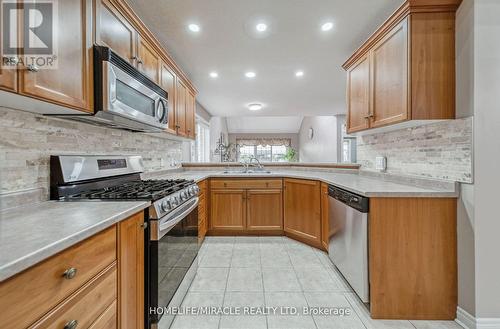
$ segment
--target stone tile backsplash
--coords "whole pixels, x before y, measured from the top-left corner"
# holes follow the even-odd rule
[[[182,142],[148,134],[136,133],[120,130],[101,127],[15,110],[0,108],[0,196],[21,190],[42,189],[42,199],[48,199],[49,177],[49,155],[70,154],[97,154],[126,155],[143,155],[145,167],[146,172],[162,169],[169,166],[174,162],[179,165],[182,160]]]
[[[456,181],[468,183],[472,183],[473,117],[446,121],[389,132],[361,136],[357,138],[357,160],[362,166],[359,170],[375,171],[375,156],[387,156],[387,173],[401,175],[415,176]]]

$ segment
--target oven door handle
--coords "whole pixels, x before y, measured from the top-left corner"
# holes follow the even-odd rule
[[[190,200],[185,204],[181,207],[184,208],[181,213],[177,212],[182,209],[180,209],[166,216],[159,221],[159,239],[183,219],[194,209],[198,206],[199,200],[200,199],[197,197]]]

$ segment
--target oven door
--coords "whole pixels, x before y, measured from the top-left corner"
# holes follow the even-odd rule
[[[111,62],[102,61],[103,83],[103,96],[102,105],[105,112],[137,121],[162,129],[168,128],[168,104],[166,99],[150,88],[136,79],[130,74]]]
[[[168,328],[167,322],[171,322],[173,317],[158,311],[159,308],[172,307],[179,307],[191,284],[197,269],[197,262],[195,262],[199,249],[198,240],[198,198],[193,198],[171,213],[157,221],[152,221],[152,237],[150,245],[150,304],[147,308],[152,328],[157,328],[161,319],[161,328]]]

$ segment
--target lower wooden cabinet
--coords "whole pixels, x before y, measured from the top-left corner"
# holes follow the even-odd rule
[[[237,234],[282,234],[283,230],[283,210],[282,179],[213,179],[210,183],[211,192],[210,195],[210,207],[211,211],[210,224],[211,233],[215,233],[227,231]]]
[[[321,213],[320,182],[308,180],[290,179],[284,179],[285,188],[284,193],[284,228],[285,234],[289,235],[295,238],[318,248],[321,248]]]
[[[0,89],[15,92],[17,91],[17,70],[15,69],[3,69],[0,65]],[[2,62],[3,60],[3,55],[1,58]]]
[[[324,183],[321,183],[321,244],[324,250],[328,252],[328,247],[330,235],[329,230],[329,203],[328,188],[328,184]]]
[[[119,278],[119,288],[120,294],[119,305],[119,318],[118,323],[120,329],[143,329],[144,327],[144,266],[144,216],[142,212],[124,221],[120,222],[118,228],[118,256]]]
[[[282,191],[281,189],[271,189],[269,190],[247,190],[247,218],[246,229],[251,231],[255,230],[268,231],[272,230],[283,231]]]
[[[198,195],[199,199],[198,212],[198,237],[199,243],[202,243],[208,230],[208,202],[207,198],[208,196],[207,181],[205,180],[197,184],[200,190]]]
[[[246,217],[246,209],[245,205],[246,197],[246,190],[236,189],[234,190],[211,190],[210,195],[210,206],[211,210],[210,223],[210,229],[236,230],[241,231],[245,229]]]

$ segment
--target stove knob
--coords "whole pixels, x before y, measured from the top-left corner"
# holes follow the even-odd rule
[[[198,186],[196,185],[194,186],[193,187],[194,192],[195,190],[195,194],[198,194],[200,190]]]
[[[163,201],[161,205],[162,210],[166,212],[167,211],[171,210],[172,208],[171,200],[170,199],[166,199],[168,200]]]
[[[187,199],[188,197],[187,193],[186,191],[182,191],[180,194],[180,198],[182,202],[183,201]]]
[[[193,186],[192,186],[188,188],[188,193],[191,197],[192,196],[196,195],[196,193]]]
[[[172,205],[173,207],[177,206],[179,203],[179,199],[176,195],[174,198],[173,196]]]

